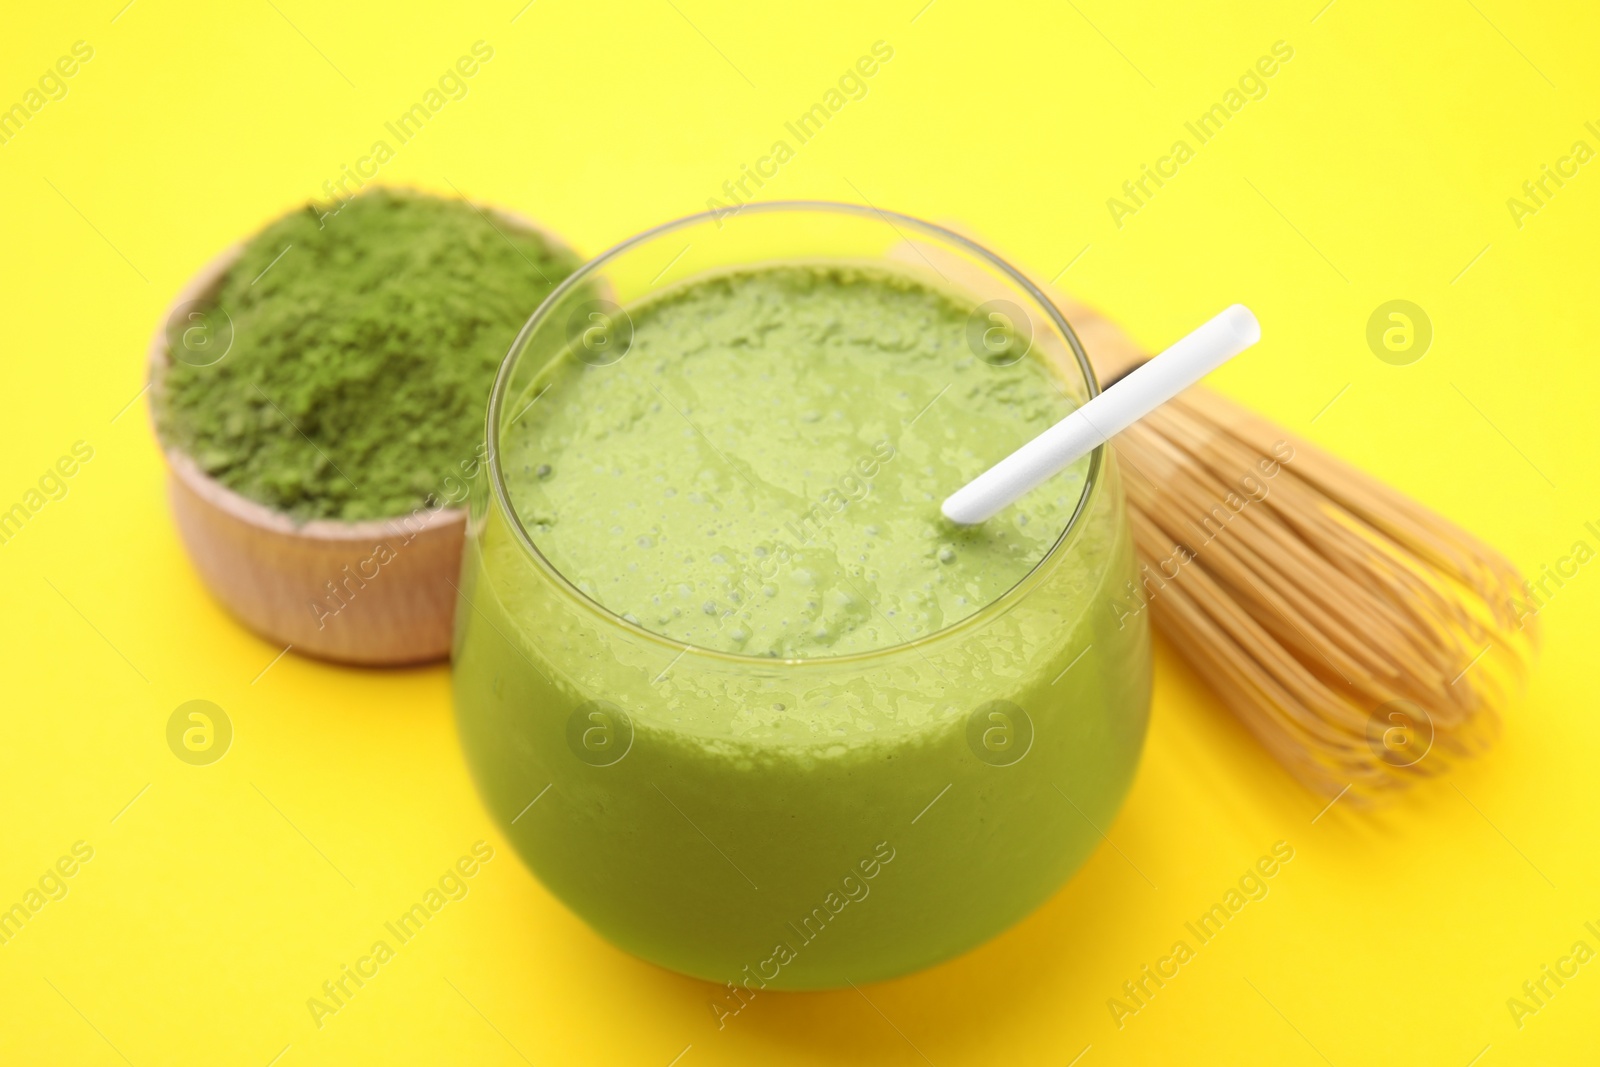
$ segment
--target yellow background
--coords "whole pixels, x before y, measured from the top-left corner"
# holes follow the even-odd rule
[[[95,55],[0,153],[0,507],[10,507],[79,439],[96,455],[0,554],[5,685],[0,746],[0,905],[19,898],[78,839],[95,855],[0,954],[0,1062],[108,1064],[589,1063],[1023,1063],[1542,1064],[1595,1062],[1600,1031],[1600,962],[1591,962],[1519,1030],[1505,1002],[1600,922],[1600,735],[1589,678],[1600,630],[1600,563],[1583,568],[1544,609],[1544,659],[1494,752],[1373,816],[1332,808],[1293,785],[1163,646],[1147,755],[1107,846],[1037,914],[982,949],[929,972],[855,992],[763,996],[719,1032],[706,1004],[716,990],[614,951],[544,892],[494,833],[457,754],[445,667],[389,672],[338,669],[288,654],[243,631],[207,597],[177,542],[142,401],[144,346],[172,294],[214,252],[322,189],[479,38],[495,56],[381,175],[522,210],[592,254],[644,227],[703,207],[879,39],[895,56],[761,194],[860,201],[968,224],[1048,278],[1102,306],[1156,346],[1236,300],[1258,310],[1267,340],[1216,377],[1218,386],[1480,532],[1531,572],[1600,537],[1595,404],[1600,164],[1590,163],[1519,229],[1505,202],[1600,120],[1593,5],[1520,5],[1501,0],[1192,5],[846,2],[790,10],[718,0],[337,5],[291,0],[8,5],[0,17],[0,106],[16,101],[78,39]],[[319,1031],[304,1003],[480,837],[498,849],[463,902],[452,904]],[[1279,839],[1297,850],[1270,888],[1119,1031],[1105,1004]],[[1105,203],[1280,39],[1295,58],[1120,230]],[[1427,357],[1405,368],[1380,363],[1363,340],[1371,310],[1395,297],[1421,304],[1437,332]],[[173,758],[163,734],[173,708],[197,697],[223,706],[237,734],[222,762],[195,768]]]

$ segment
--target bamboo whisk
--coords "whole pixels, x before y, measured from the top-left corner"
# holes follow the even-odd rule
[[[1133,534],[1142,566],[1128,609],[1148,609],[1157,628],[1266,748],[1307,787],[1323,795],[1368,799],[1443,770],[1449,760],[1481,751],[1498,730],[1498,709],[1519,686],[1538,643],[1535,618],[1521,618],[1522,576],[1498,552],[1438,515],[1303,440],[1201,386],[1188,391],[1121,433],[1114,442],[1125,475]],[[1146,357],[1114,324],[1086,307],[1052,293],[1081,339],[1102,380],[1113,380]]]

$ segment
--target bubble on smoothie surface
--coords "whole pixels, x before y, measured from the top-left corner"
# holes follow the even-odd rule
[[[529,396],[548,390],[538,406],[504,432],[507,479],[512,502],[544,555],[593,600],[678,642],[747,655],[796,658],[850,654],[901,644],[948,627],[993,602],[1024,577],[1056,542],[1077,504],[1088,463],[1081,460],[1027,500],[978,527],[956,528],[938,513],[943,497],[1067,414],[1073,406],[1048,367],[1032,356],[998,367],[973,358],[964,333],[971,307],[905,276],[852,267],[792,266],[726,274],[690,282],[629,310],[635,330],[627,358],[601,367],[563,356],[529,386]]]

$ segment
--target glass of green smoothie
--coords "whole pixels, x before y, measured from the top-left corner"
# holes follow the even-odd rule
[[[816,989],[886,979],[954,957],[1013,924],[1054,893],[1096,847],[1127,792],[1145,734],[1150,688],[1149,640],[1115,459],[1101,448],[986,523],[962,529],[941,518],[941,499],[1095,394],[1095,377],[1067,321],[1024,276],[968,239],[907,216],[836,203],[771,203],[680,219],[622,243],[575,273],[533,314],[501,368],[487,412],[487,463],[474,487],[456,623],[453,684],[462,744],[478,785],[501,830],[547,887],[617,946],[673,970],[732,985],[718,1020],[762,989]]]

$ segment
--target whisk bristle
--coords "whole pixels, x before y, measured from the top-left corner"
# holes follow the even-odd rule
[[[1213,392],[1196,387],[1131,427],[1115,440],[1128,491],[1131,525],[1142,565],[1138,594],[1156,626],[1263,745],[1307,787],[1330,798],[1348,791],[1359,803],[1413,782],[1483,749],[1498,731],[1498,710],[1518,689],[1537,644],[1536,620],[1520,609],[1522,577],[1499,553],[1436,514],[1305,441]],[[1100,316],[1064,301],[1099,370],[1114,370],[1138,357],[1131,344]]]

